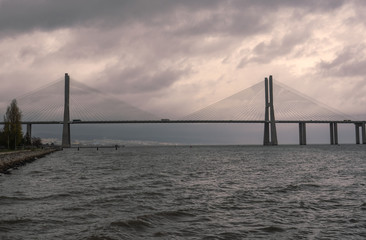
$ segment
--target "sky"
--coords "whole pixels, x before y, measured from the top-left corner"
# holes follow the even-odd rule
[[[118,96],[122,100],[149,112],[159,115],[183,116],[262,81],[267,75],[273,75],[274,79],[346,114],[359,118],[365,117],[366,91],[366,0],[310,0],[304,1],[282,0],[120,0],[103,1],[99,0],[65,0],[61,1],[41,0],[0,0],[0,105],[5,106],[14,98],[63,77],[67,71],[71,78],[107,93]]]

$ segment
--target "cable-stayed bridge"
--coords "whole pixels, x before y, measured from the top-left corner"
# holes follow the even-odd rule
[[[299,127],[299,141],[300,145],[306,145],[306,124],[313,123],[320,123],[329,124],[330,144],[338,144],[338,124],[354,124],[355,128],[356,143],[360,144],[360,135],[362,139],[362,143],[366,145],[365,121],[357,121],[346,115],[314,100],[287,86],[273,81],[272,76],[265,78],[264,84],[260,82],[231,96],[178,119],[170,119],[162,118],[133,106],[112,96],[74,80],[71,81],[69,75],[65,73],[65,78],[49,84],[17,98],[18,105],[22,112],[22,124],[27,124],[27,133],[30,137],[32,124],[63,124],[62,147],[69,147],[71,143],[70,124],[97,124],[152,123],[166,124],[173,123],[260,123],[264,125],[263,145],[278,145],[276,123],[297,123]]]

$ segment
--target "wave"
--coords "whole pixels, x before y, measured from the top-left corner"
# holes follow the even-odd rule
[[[129,229],[133,229],[137,231],[141,231],[148,227],[150,227],[152,226],[149,222],[145,221],[142,219],[132,219],[130,220],[120,221],[116,221],[111,223],[111,226],[116,226],[125,228]]]
[[[94,235],[90,236],[82,239],[87,240],[117,240],[117,238],[113,238],[103,235]]]
[[[298,191],[313,190],[321,187],[320,185],[316,184],[308,183],[304,183],[306,184],[290,184],[286,186],[277,188],[276,192],[283,193],[293,192]]]
[[[61,198],[69,197],[79,193],[80,192],[67,192],[68,193],[49,194],[51,195],[37,196],[0,196],[0,202],[5,201],[12,201],[10,202],[17,201],[28,201],[47,200],[51,200]]]
[[[268,233],[283,232],[286,230],[280,227],[274,226],[269,226],[267,227],[261,228],[258,230],[263,231]]]
[[[197,216],[184,210],[177,210],[175,211],[165,211],[142,215],[137,217],[133,219],[129,219],[125,220],[115,221],[110,224],[110,226],[116,226],[124,228],[138,231],[142,231],[155,226],[155,225],[165,221],[178,221],[185,218],[193,218]]]
[[[34,220],[27,218],[18,218],[14,219],[10,219],[4,220],[0,220],[0,224],[1,226],[4,225],[14,225],[12,224],[16,225],[26,223],[32,222]]]

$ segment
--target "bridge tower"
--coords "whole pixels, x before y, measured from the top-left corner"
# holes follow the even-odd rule
[[[265,115],[264,132],[264,136],[263,145],[265,146],[274,145],[278,145],[277,136],[276,126],[275,121],[274,107],[273,100],[273,81],[272,76],[269,76],[269,81],[267,77],[265,80]]]
[[[70,79],[68,74],[66,72],[65,74],[65,86],[64,95],[65,99],[64,106],[64,113],[63,126],[62,143],[62,147],[67,148],[71,147],[70,134],[70,116],[69,105],[70,85]]]

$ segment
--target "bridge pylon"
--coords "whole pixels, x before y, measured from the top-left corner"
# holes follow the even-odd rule
[[[70,85],[70,79],[68,74],[66,72],[65,74],[65,88],[64,95],[65,99],[64,106],[64,113],[63,126],[62,143],[62,147],[67,148],[71,147],[70,132],[70,116],[69,105]]]
[[[265,77],[265,117],[264,130],[264,134],[263,145],[266,146],[274,145],[278,145],[275,118],[274,110],[273,97],[273,81],[272,76],[269,76],[269,79]]]

